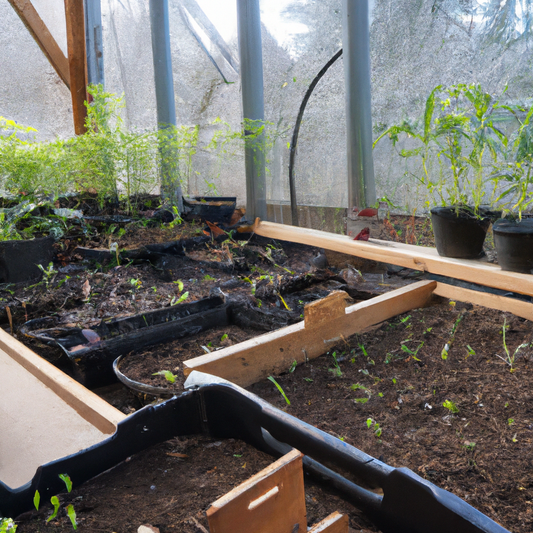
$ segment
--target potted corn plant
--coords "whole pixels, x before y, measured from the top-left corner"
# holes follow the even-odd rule
[[[493,224],[494,242],[497,253],[498,262],[503,270],[507,270],[528,273],[533,272],[533,219],[525,216],[525,213],[533,203],[533,196],[531,192],[531,187],[533,183],[533,125],[531,121],[533,114],[533,106],[528,110],[521,106],[506,107],[517,119],[519,126],[514,135],[509,138],[503,137],[504,150],[503,157],[491,178],[494,182],[495,188],[500,193],[495,200],[500,203],[504,201],[503,218]]]
[[[421,158],[421,171],[413,176],[427,188],[430,197],[432,223],[437,251],[441,256],[461,258],[477,258],[483,254],[483,245],[487,231],[490,226],[492,213],[483,205],[486,183],[484,176],[487,160],[495,160],[498,152],[497,147],[501,143],[500,134],[493,124],[493,110],[498,107],[498,102],[478,85],[459,84],[446,88],[440,85],[434,88],[426,101],[425,111],[422,121],[414,124],[406,121],[387,130],[375,141],[374,146],[382,138],[388,135],[395,146],[403,135],[410,137],[419,145],[412,149],[399,150],[399,156]],[[438,164],[438,173],[431,169],[435,160]]]

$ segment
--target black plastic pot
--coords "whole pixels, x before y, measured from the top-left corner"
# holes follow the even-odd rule
[[[501,219],[494,223],[493,227],[494,239],[498,262],[503,270],[525,273],[533,273],[533,219],[524,219],[520,221],[516,221]]]
[[[480,257],[483,253],[483,244],[491,222],[490,215],[481,212],[479,216],[474,215],[472,209],[465,207],[436,207],[431,210],[431,215],[436,247],[439,255],[446,257],[472,259]]]
[[[12,283],[23,282],[38,279],[42,276],[42,272],[37,265],[47,268],[49,264],[54,259],[54,252],[53,245],[55,240],[51,237],[45,237],[29,240],[15,240],[5,241],[0,243],[0,283]]]

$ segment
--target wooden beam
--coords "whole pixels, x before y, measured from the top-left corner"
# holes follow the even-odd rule
[[[450,299],[474,304],[502,311],[507,311],[533,322],[533,303],[488,293],[472,290],[443,283],[438,283],[434,292],[438,295]]]
[[[64,0],[67,32],[67,37],[68,57],[70,76],[70,87],[72,99],[74,126],[76,135],[80,135],[86,132],[85,122],[87,114],[85,103],[87,99],[87,69],[85,29],[83,0]]]
[[[320,522],[315,525],[309,529],[307,533],[349,533],[349,522],[348,515],[343,515],[336,511],[330,515]]]
[[[340,298],[341,291],[336,291],[321,301],[308,304],[304,309],[304,321],[254,338],[238,344],[184,362],[184,372],[187,376],[192,370],[196,370],[218,376],[244,387],[251,385],[271,375],[286,371],[295,360],[299,363],[318,357],[347,337],[399,314],[424,306],[428,301],[437,285],[436,281],[421,281],[346,308],[344,297]]]
[[[504,271],[497,265],[475,260],[446,258],[439,256],[435,248],[423,247],[373,239],[368,242],[362,241],[354,241],[351,237],[305,228],[291,226],[257,220],[253,227],[254,231],[261,236],[315,246],[376,261],[398,265],[416,270],[428,272],[504,290],[533,296],[533,275]]]
[[[208,520],[210,533],[275,533],[296,531],[307,532],[305,497],[303,478],[302,459],[303,455],[297,450],[293,450],[219,499],[210,506],[206,513]]]
[[[32,4],[31,0],[8,0],[34,39],[57,73],[66,86],[70,89],[70,82],[69,65],[68,60]]]

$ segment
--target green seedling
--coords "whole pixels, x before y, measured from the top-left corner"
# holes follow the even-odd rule
[[[379,424],[372,419],[373,418],[368,418],[366,422],[367,428],[372,430],[373,431],[375,436],[379,439],[381,437],[382,433],[382,429]]]
[[[228,334],[226,333],[224,334],[223,334],[221,338],[221,342],[226,341],[224,340],[228,339]]]
[[[175,383],[177,376],[178,375],[174,375],[171,371],[165,370],[164,370],[151,374],[154,376],[158,376],[156,375],[162,376],[170,383]]]
[[[17,529],[18,526],[15,523],[11,518],[1,518],[0,516],[0,533],[14,533]]]
[[[180,280],[175,280],[177,281],[173,281],[173,283],[178,285],[178,292],[182,292],[184,288],[184,283]]]
[[[130,280],[130,284],[137,290],[141,288],[142,284],[142,282],[140,279],[132,278]]]
[[[57,496],[52,496],[50,500],[54,508],[54,510],[50,516],[48,517],[46,521],[47,523],[54,519],[57,515],[60,505],[59,498],[58,500]]]
[[[466,346],[467,352],[467,357],[476,355],[476,353],[474,349],[469,345]]]
[[[342,375],[342,371],[339,365],[337,358],[337,353],[333,351],[332,356],[333,360],[334,368],[329,368],[328,370],[333,373],[337,377],[341,377]]]
[[[69,504],[66,509],[67,513],[68,516],[71,522],[72,526],[74,530],[77,530],[77,526],[76,515],[74,508],[72,504]]]
[[[205,282],[210,281],[216,281],[216,278],[213,277],[208,274],[207,274],[203,277],[203,281]]]
[[[275,377],[269,376],[268,378],[276,387],[285,400],[288,405],[290,405],[290,402],[288,398],[283,389],[274,378]]]
[[[512,426],[515,422],[516,421],[512,418],[509,418],[507,422],[509,426]]]
[[[293,361],[289,369],[289,373],[293,373],[294,372],[296,368],[298,363],[297,360],[293,360]]]
[[[303,379],[307,382],[313,382],[313,379],[308,377],[304,377]]]
[[[414,351],[409,348],[404,344],[401,345],[401,350],[409,354],[414,360],[419,362],[420,360],[417,356],[418,353],[420,349],[424,344],[423,340]],[[403,341],[401,342],[405,342],[407,341]]]
[[[449,411],[451,412],[449,413],[455,414],[459,413],[459,409],[458,408],[454,402],[450,400],[447,400],[443,402],[443,407]]]
[[[463,448],[468,451],[473,451],[476,445],[476,443],[474,442],[470,442],[463,444]]]
[[[524,348],[528,346],[528,343],[524,343],[518,346],[512,355],[511,355],[506,343],[506,330],[509,326],[506,325],[506,319],[504,319],[504,324],[501,332],[502,336],[504,350],[506,355],[503,357],[497,354],[496,355],[501,359],[507,364],[508,364],[510,368],[510,372],[512,373],[516,370],[514,366],[515,365],[515,361],[520,351]]]
[[[172,306],[176,305],[183,302],[184,301],[189,297],[189,291],[184,292],[181,296],[177,297],[176,296],[172,297],[170,304]]]
[[[45,285],[46,289],[48,289],[50,284],[58,273],[58,271],[53,268],[53,264],[51,261],[46,269],[41,265],[39,263],[37,266],[41,271],[43,275],[43,281]]]

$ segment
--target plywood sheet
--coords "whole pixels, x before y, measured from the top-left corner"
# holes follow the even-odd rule
[[[74,408],[58,397],[56,393],[16,362],[5,351],[0,350],[1,401],[0,406],[0,425],[1,429],[0,448],[0,480],[11,488],[17,488],[32,479],[38,466],[74,453],[103,440],[109,436],[79,415]]]

